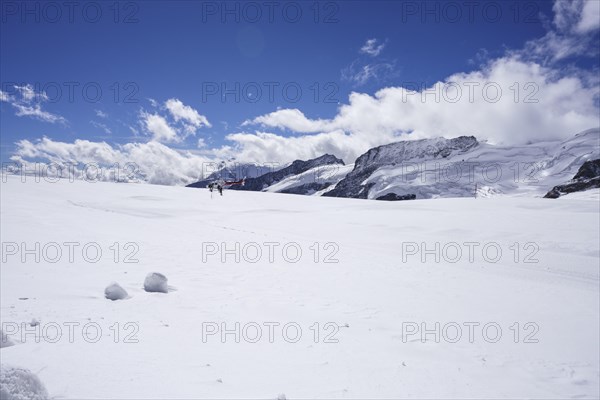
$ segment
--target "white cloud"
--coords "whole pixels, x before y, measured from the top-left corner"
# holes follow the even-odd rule
[[[96,115],[97,116],[101,118],[107,118],[108,116],[109,115],[104,112],[100,110],[94,110]]]
[[[489,52],[488,50],[484,48],[480,48],[476,53],[474,57],[467,60],[470,65],[476,65],[481,66],[488,62],[490,58]]]
[[[68,121],[62,116],[48,112],[42,109],[41,102],[49,100],[45,92],[36,92],[32,84],[27,84],[22,86],[14,86],[20,96],[12,96],[5,92],[0,91],[0,101],[8,102],[10,104],[16,109],[15,115],[20,117],[25,116],[34,118],[45,122],[54,123],[61,123],[65,124]]]
[[[600,29],[600,1],[596,0],[589,0],[585,2],[582,10],[580,19],[575,28],[576,31],[580,33],[585,33]]]
[[[139,132],[137,128],[133,126],[129,125],[128,126],[129,130],[131,131],[134,136],[138,136],[139,134]]]
[[[163,142],[181,142],[182,138],[178,135],[177,131],[168,124],[165,118],[157,114],[151,114],[141,111],[141,120],[145,129],[152,134],[152,140]]]
[[[172,115],[176,122],[182,121],[185,122],[188,127],[197,128],[204,126],[210,127],[212,126],[209,122],[206,117],[198,113],[196,110],[189,106],[184,105],[181,101],[177,99],[171,98],[165,102],[165,105],[170,114]]]
[[[91,122],[90,120],[90,124],[95,127],[101,129],[107,134],[112,134],[112,132],[108,126],[102,123],[97,122],[92,120]]]
[[[149,183],[169,185],[180,185],[190,183],[201,178],[205,172],[214,170],[213,163],[208,158],[193,154],[187,151],[177,151],[157,142],[153,141],[146,143],[130,143],[120,146],[112,146],[104,142],[93,142],[85,140],[76,140],[72,143],[57,142],[45,137],[35,142],[22,140],[17,143],[17,148],[15,155],[11,158],[14,162],[27,164],[29,158],[42,159],[57,163],[95,163],[100,165],[105,172],[115,171],[115,163],[122,169],[121,173],[125,175],[135,169],[145,177]],[[112,179],[109,175],[103,179]]]
[[[600,27],[600,0],[556,0],[553,5],[554,17],[553,23],[556,28],[548,31],[543,37],[531,40],[525,44],[524,49],[514,52],[524,58],[531,59],[547,64],[563,60],[575,56],[597,57],[599,53],[597,31]]]
[[[7,93],[1,90],[0,91],[0,101],[7,102],[12,102],[14,98]]]
[[[551,31],[541,38],[527,42],[523,51],[520,50],[514,53],[526,58],[535,59],[544,64],[547,64],[566,59],[574,56],[581,55],[587,52],[589,48],[589,43],[584,39],[573,36],[564,35]]]
[[[567,31],[572,29],[577,23],[583,7],[583,0],[556,0],[553,5],[554,19],[553,21],[555,26],[561,31]]]
[[[266,127],[284,129],[305,133],[322,131],[326,136],[320,136],[318,140],[311,136],[292,138],[276,138],[263,135],[256,138],[249,138],[240,134],[230,137],[243,145],[260,143],[261,148],[270,149],[272,144],[284,142],[291,144],[302,142],[310,149],[318,142],[320,151],[325,147],[336,149],[335,154],[345,154],[347,162],[370,147],[396,140],[435,137],[455,137],[461,135],[472,135],[498,143],[521,144],[536,140],[565,138],[589,128],[598,126],[598,109],[596,102],[599,87],[597,81],[589,82],[579,75],[563,76],[554,69],[513,57],[503,57],[490,63],[481,71],[455,74],[423,90],[414,88],[392,87],[381,89],[372,96],[361,93],[351,93],[348,104],[342,105],[334,118],[327,120],[310,120],[299,109],[281,110],[255,118],[252,122]],[[341,136],[333,131],[340,131],[346,134],[343,143],[335,143]],[[496,88],[500,88],[502,95],[496,100]],[[517,96],[515,83],[520,88]],[[293,146],[282,146],[287,151]]]
[[[362,64],[360,60],[356,60],[341,71],[341,79],[353,83],[356,87],[365,85],[368,82],[372,80],[379,82],[384,81],[395,76],[395,68],[394,64],[385,62],[379,63]]]
[[[205,126],[210,127],[212,126],[206,117],[200,114],[193,108],[185,105],[178,99],[173,98],[166,101],[162,110],[168,111],[168,115],[160,115],[160,111],[149,113],[142,110],[140,113],[140,122],[144,130],[152,135],[152,140],[168,143],[182,143],[188,136],[195,135],[198,129]],[[167,119],[169,115],[172,118]],[[156,103],[153,99],[151,102]]]
[[[379,55],[383,50],[386,44],[387,43],[382,43],[378,44],[378,40],[376,39],[368,39],[365,43],[360,49],[360,53],[366,54],[370,56],[375,57]]]
[[[233,157],[240,162],[252,162],[260,164],[273,163],[284,164],[297,159],[308,159],[320,156],[326,153],[334,154],[348,162],[353,162],[357,155],[374,146],[393,141],[395,136],[386,133],[367,135],[348,134],[340,130],[330,132],[292,137],[286,137],[272,133],[265,132],[247,133],[237,133],[228,135],[226,139],[232,142],[233,146],[224,146],[211,152],[212,156],[219,159],[225,159]]]
[[[556,0],[553,5],[554,17],[554,23],[560,32],[572,32],[582,34],[596,30],[600,28],[600,2],[597,0]]]
[[[252,120],[245,121],[241,126],[247,126],[255,124],[259,124],[263,126],[274,127],[291,130],[295,132],[310,133],[314,133],[322,131],[326,131],[331,124],[331,121],[327,120],[310,120],[298,109],[282,109],[256,118]]]
[[[379,43],[377,39],[368,39],[360,49],[359,53],[366,55],[370,57],[359,57],[341,70],[341,79],[352,83],[354,87],[362,86],[371,81],[382,83],[388,79],[396,75],[395,61],[390,61],[380,60],[374,63],[372,58],[380,55],[387,43]]]
[[[298,109],[278,110],[246,122],[244,126],[256,124],[266,128],[284,129],[299,133],[319,134],[289,138],[264,134],[240,133],[230,137],[244,151],[250,146],[247,154],[256,153],[261,148],[273,155],[273,147],[300,154],[307,152],[302,148],[315,149],[315,155],[324,148],[335,148],[334,152],[349,161],[370,147],[396,140],[444,136],[473,135],[496,143],[521,144],[536,140],[561,139],[600,125],[598,104],[600,87],[599,78],[574,68],[555,67],[554,62],[574,55],[594,53],[594,46],[589,34],[570,33],[581,31],[580,24],[596,12],[586,2],[555,2],[555,24],[558,30],[551,30],[542,38],[528,42],[523,50],[509,52],[503,57],[485,62],[478,71],[454,74],[426,88],[404,87],[386,87],[372,95],[354,92],[350,95],[348,104],[340,106],[336,116],[331,119],[309,119]],[[365,67],[362,75],[346,74],[359,83],[371,76],[372,71]],[[494,99],[495,88],[501,88],[502,94],[498,100]],[[346,135],[340,144],[340,131]],[[461,96],[456,98],[457,90],[461,90]]]
[[[16,102],[11,105],[15,107],[16,111],[15,115],[20,117],[23,116],[28,116],[45,122],[54,123],[66,123],[66,119],[61,116],[42,110],[40,104],[29,105],[21,104]]]
[[[23,102],[29,103],[34,100],[39,101],[47,101],[48,97],[45,92],[41,91],[42,92],[36,92],[32,84],[27,84],[23,86],[19,86],[15,85],[14,88],[21,94]]]

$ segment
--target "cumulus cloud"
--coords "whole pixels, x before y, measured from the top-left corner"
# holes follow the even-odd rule
[[[59,115],[51,113],[42,109],[41,103],[48,100],[47,94],[43,91],[39,92],[34,89],[33,85],[29,84],[21,86],[15,85],[14,88],[16,92],[14,96],[0,90],[0,101],[9,103],[16,110],[15,115],[20,117],[25,116],[34,118],[45,122],[54,123],[65,123],[67,122],[65,118]]]
[[[140,115],[143,126],[152,136],[152,140],[160,142],[180,142],[184,139],[180,136],[179,136],[176,130],[169,125],[165,118],[158,114],[153,114],[142,111]]]
[[[387,43],[379,43],[377,39],[373,38],[375,39],[368,39],[365,43],[360,49],[360,53],[367,54],[367,55],[375,57],[379,55],[383,50],[386,44]]]
[[[199,128],[212,126],[206,117],[200,114],[193,108],[183,104],[179,99],[171,98],[164,103],[164,108],[158,109],[151,113],[142,110],[140,113],[140,123],[144,131],[151,135],[152,140],[167,143],[182,143],[189,135],[195,135]],[[161,110],[167,112],[161,114]]]
[[[223,146],[211,152],[211,156],[220,159],[225,159],[234,157],[241,162],[264,164],[276,163],[282,165],[297,159],[308,159],[317,157],[326,153],[334,154],[348,162],[353,162],[357,155],[372,147],[384,143],[389,143],[395,139],[394,135],[383,132],[370,135],[349,134],[341,130],[294,137],[289,137],[267,132],[261,132],[249,133],[243,132],[227,135],[226,139],[231,142],[232,146]]]
[[[171,98],[164,103],[166,107],[177,123],[180,119],[194,128],[199,128],[203,126],[211,127],[212,126],[209,122],[205,116],[199,114],[196,110],[189,106],[184,105],[181,101],[177,99]]]
[[[427,87],[386,87],[371,95],[355,92],[350,95],[348,103],[340,106],[336,116],[330,119],[310,119],[299,109],[281,109],[245,122],[244,126],[258,125],[262,128],[281,129],[307,135],[290,138],[248,133],[242,133],[229,137],[244,149],[251,147],[245,154],[254,154],[261,148],[270,153],[275,146],[293,152],[297,144],[296,154],[303,154],[302,146],[319,151],[327,147],[349,161],[370,147],[401,139],[413,139],[444,136],[473,135],[490,142],[514,145],[539,140],[564,139],[580,131],[600,126],[598,104],[600,88],[599,79],[592,73],[556,65],[557,61],[577,55],[598,53],[597,42],[593,41],[597,32],[596,17],[597,9],[586,2],[576,0],[571,2],[557,1],[554,6],[555,12],[554,27],[543,37],[526,43],[524,49],[508,52],[502,57],[490,60],[488,51],[477,61],[482,63],[479,70],[468,73],[456,73]],[[348,73],[358,83],[366,81],[360,75]],[[339,131],[345,133],[344,144],[339,144]]]
[[[365,146],[381,144],[401,138],[412,139],[444,136],[473,135],[496,143],[521,144],[536,140],[565,138],[585,129],[598,126],[597,109],[598,82],[591,82],[578,75],[563,76],[554,69],[513,57],[504,57],[488,63],[486,67],[479,71],[455,74],[429,87],[421,88],[390,87],[379,90],[374,96],[355,92],[350,95],[349,103],[341,106],[336,116],[329,120],[310,120],[299,110],[281,110],[256,118],[252,121],[264,127],[284,129],[304,133],[340,130],[348,134],[347,138],[364,138],[352,142],[356,145],[354,155],[366,150]],[[349,155],[347,144],[335,153],[344,152]],[[304,137],[307,143],[313,143],[314,138]]]
[[[332,122],[328,120],[313,120],[309,119],[298,109],[281,109],[274,112],[245,121],[241,126],[247,126],[255,124],[259,124],[263,126],[274,127],[291,130],[295,132],[312,133],[328,130],[328,128]]]

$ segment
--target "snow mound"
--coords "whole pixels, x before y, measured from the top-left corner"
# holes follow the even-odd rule
[[[167,278],[163,274],[157,273],[151,273],[146,276],[144,283],[144,287],[145,291],[150,292],[155,292],[168,293],[168,282]]]
[[[15,345],[15,342],[8,337],[1,329],[0,331],[0,348],[10,347],[11,346]]]
[[[35,374],[26,369],[4,365],[0,365],[0,400],[41,400],[49,398],[47,392],[43,384]]]
[[[126,290],[117,283],[113,282],[108,286],[106,287],[104,292],[107,299],[115,301],[116,300],[122,300],[127,298],[128,294]]]

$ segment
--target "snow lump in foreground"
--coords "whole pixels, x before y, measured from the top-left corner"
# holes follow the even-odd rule
[[[40,380],[35,374],[28,370],[23,368],[14,367],[6,365],[0,365],[0,399],[5,400],[44,400],[48,398],[47,392],[44,386]]]
[[[168,293],[167,277],[162,274],[158,273],[151,273],[146,276],[144,283],[144,290],[148,292],[155,292]]]
[[[117,283],[115,281],[105,288],[105,297],[110,300],[122,300],[127,298],[128,294],[126,290]]]

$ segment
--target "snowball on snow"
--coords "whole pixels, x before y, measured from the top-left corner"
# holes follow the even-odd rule
[[[38,377],[33,373],[27,369],[5,365],[0,365],[0,399],[5,400],[43,400],[48,398],[48,394],[44,386]]]
[[[162,274],[158,273],[151,273],[146,276],[144,283],[144,287],[145,291],[150,292],[157,292],[168,293],[167,277]]]
[[[126,299],[128,296],[128,292],[117,283],[115,281],[105,288],[105,297],[110,300],[119,300]]]

